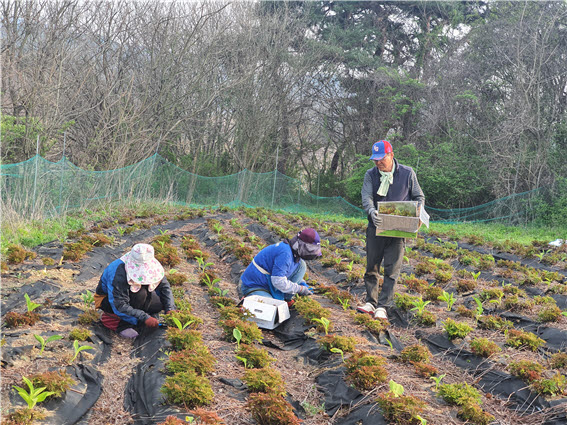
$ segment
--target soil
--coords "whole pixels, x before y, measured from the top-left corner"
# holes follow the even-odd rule
[[[208,261],[221,281],[217,284],[231,298],[238,302],[237,282],[245,266],[235,256],[227,239],[250,246],[256,254],[260,246],[280,241],[283,234],[292,235],[304,227],[327,228],[328,232],[320,230],[321,238],[330,242],[323,254],[328,255],[337,249],[364,255],[364,232],[347,224],[314,222],[306,217],[271,213],[264,209],[256,218],[251,210],[223,212],[209,211],[202,217],[180,219],[174,215],[159,218],[129,219],[120,227],[108,227],[102,231],[115,239],[109,246],[96,247],[78,262],[60,261],[64,245],[56,241],[36,248],[37,258],[10,267],[2,276],[2,317],[9,311],[26,312],[24,293],[43,306],[38,309],[41,320],[32,327],[2,328],[2,417],[24,404],[12,387],[22,385],[22,377],[49,370],[67,368],[76,372],[78,381],[61,399],[42,404],[49,415],[42,423],[121,424],[158,424],[171,414],[184,419],[191,409],[165,404],[159,389],[167,375],[163,365],[170,347],[161,331],[142,331],[135,341],[122,339],[97,323],[86,326],[92,336],[85,343],[94,349],[82,351],[71,366],[72,342],[66,337],[73,328],[79,327],[78,316],[87,308],[81,297],[87,290],[94,291],[104,267],[125,253],[136,243],[150,243],[154,238],[167,231],[183,261],[174,268],[189,277],[182,287],[195,315],[204,321],[199,328],[205,344],[217,361],[214,371],[208,375],[214,394],[214,401],[203,408],[217,413],[228,425],[256,424],[245,404],[250,394],[243,382],[244,366],[235,356],[236,343],[226,341],[219,323],[219,309],[210,303],[207,288],[199,283],[200,270],[196,261],[187,259],[181,246],[184,237],[193,237],[210,255]],[[567,317],[561,316],[556,322],[540,323],[536,320],[542,305],[517,314],[516,326],[533,332],[546,340],[546,344],[537,351],[508,347],[504,332],[478,329],[475,319],[461,317],[455,311],[459,304],[475,309],[473,297],[490,288],[515,281],[501,276],[502,266],[481,272],[476,290],[460,295],[455,290],[456,275],[447,283],[436,283],[433,274],[420,277],[446,291],[453,292],[457,300],[450,312],[442,301],[434,301],[426,307],[439,318],[433,327],[417,326],[412,313],[395,308],[388,309],[391,324],[385,333],[374,335],[353,320],[356,305],[363,304],[365,289],[361,278],[347,282],[346,274],[315,260],[308,263],[309,284],[331,285],[350,292],[354,298],[347,310],[319,292],[311,297],[331,311],[334,334],[356,338],[358,349],[385,356],[388,378],[404,386],[405,394],[423,399],[428,405],[421,415],[430,424],[464,424],[457,416],[458,407],[447,405],[436,393],[434,381],[420,376],[412,365],[399,361],[398,354],[403,347],[418,343],[425,344],[434,355],[430,363],[444,375],[442,383],[468,382],[482,393],[482,408],[503,425],[567,424],[567,395],[542,396],[508,373],[507,364],[521,359],[537,361],[546,367],[545,377],[567,371],[548,369],[548,358],[555,352],[564,352],[567,344]],[[377,395],[389,391],[388,382],[378,384],[369,391],[360,392],[345,383],[341,355],[325,352],[315,343],[320,334],[291,308],[291,319],[273,331],[263,329],[263,346],[276,361],[271,365],[281,373],[286,385],[287,399],[304,425],[387,423],[375,402]],[[514,258],[517,262],[560,273],[560,281],[522,287],[530,300],[537,294],[548,295],[552,285],[565,282],[565,264],[541,267],[531,259]],[[487,360],[470,354],[469,340],[482,337],[495,341],[503,350]],[[448,341],[442,325],[447,318],[466,323],[474,330],[462,340]],[[64,339],[48,343],[42,357],[34,335],[63,335]],[[484,314],[508,315],[499,305],[486,301]],[[411,255],[402,272],[409,275],[420,260],[416,255]],[[463,245],[467,248],[499,256],[490,247]],[[455,269],[477,270],[462,266],[455,258],[443,260]],[[126,234],[121,229],[142,222],[145,228]],[[431,257],[431,253],[415,248],[415,241],[407,240],[412,252]],[[223,226],[220,232],[208,225],[207,220],[214,218]],[[41,259],[47,256],[56,260],[56,266],[44,266]],[[352,267],[362,275],[364,266],[357,257]],[[66,408],[73,412],[68,421],[60,419]],[[395,291],[406,294],[408,289],[398,284]],[[502,382],[489,381],[494,373]],[[242,228],[256,238],[244,237]]]

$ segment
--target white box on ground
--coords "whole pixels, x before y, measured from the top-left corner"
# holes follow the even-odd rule
[[[289,308],[287,302],[278,300],[271,298],[254,295],[244,298],[242,305],[252,313],[253,317],[249,318],[257,323],[258,327],[266,329],[273,329],[286,320],[290,318]]]

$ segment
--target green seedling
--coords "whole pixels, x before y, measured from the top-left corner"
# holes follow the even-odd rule
[[[438,389],[440,384],[442,380],[446,375],[447,374],[444,374],[437,377],[433,376],[429,378],[435,382],[435,392],[438,392]]]
[[[160,245],[162,249],[164,249],[165,243],[165,241],[159,240],[158,241],[158,242]]]
[[[173,274],[172,275],[176,273],[177,273],[177,269],[170,269],[169,272],[169,274]]]
[[[214,290],[214,285],[221,280],[220,278],[216,278],[212,280],[208,274],[204,274],[203,276],[203,280],[207,287]]]
[[[95,301],[93,293],[88,290],[85,292],[87,293],[81,294],[81,297],[84,303],[87,308],[90,308],[91,304],[94,304]]]
[[[419,299],[413,300],[412,299],[411,303],[414,307],[410,310],[412,311],[417,310],[418,314],[420,314],[421,315],[425,309],[425,307],[432,301],[423,301],[420,297]]]
[[[237,349],[241,348],[240,347],[240,342],[242,338],[242,334],[240,330],[238,328],[234,328],[233,331],[233,336],[237,343]],[[245,362],[245,366],[246,368],[246,364]]]
[[[445,291],[444,290],[442,295],[438,297],[438,299],[447,303],[447,311],[450,311],[453,305],[456,300],[453,294],[454,293],[449,293]]]
[[[475,317],[478,319],[482,315],[484,311],[483,307],[482,302],[478,297],[473,297],[473,299],[477,305],[475,313]]]
[[[26,294],[25,292],[24,297],[26,301],[27,309],[28,312],[31,312],[37,308],[41,306],[41,305],[36,303],[32,301],[27,293]]]
[[[342,307],[346,312],[350,306],[350,301],[347,297],[347,299],[344,299],[338,298],[338,300]]]
[[[331,352],[340,354],[342,359],[343,364],[344,362],[344,354],[343,350],[342,350],[338,348],[331,348]]]
[[[211,262],[205,263],[203,257],[196,257],[200,271],[204,273],[207,268],[214,265],[215,264]]]
[[[158,232],[159,230],[161,236],[163,236],[168,232],[167,228],[166,230],[158,229]]]
[[[57,335],[53,335],[45,339],[40,335],[36,334],[34,334],[35,339],[41,344],[41,349],[39,355],[41,356],[44,350],[47,343],[54,341],[59,340],[63,338],[63,336]]]
[[[340,265],[340,264],[342,260],[342,258],[340,257],[336,258],[333,259],[333,260],[337,266]]]
[[[386,342],[387,342],[389,346],[391,351],[393,351],[394,350],[392,342],[387,338],[384,338]]]
[[[488,302],[495,304],[501,305],[502,301],[502,299],[504,296],[505,295],[504,292],[499,292],[501,293],[496,293],[497,299],[492,299]]]
[[[403,395],[404,393],[404,389],[403,385],[399,384],[392,380],[390,380],[389,383],[390,391],[395,397],[399,397]]]
[[[542,261],[544,256],[551,251],[548,250],[547,251],[539,252],[541,253],[536,253],[535,255],[540,261],[540,262]]]
[[[214,231],[218,234],[220,234],[222,232],[223,228],[223,226],[219,223],[214,223],[213,225]]]
[[[12,387],[17,390],[19,394],[24,400],[28,405],[28,409],[33,409],[37,403],[44,401],[48,396],[55,394],[54,392],[49,391],[45,391],[46,387],[35,388],[30,380],[26,377],[22,377],[23,381],[28,385],[29,389],[29,393],[24,389],[17,386]]]
[[[328,331],[330,326],[330,320],[324,317],[320,317],[322,318],[314,318],[313,320],[320,323],[323,327],[325,332],[325,335],[328,335]]]
[[[187,423],[191,424],[195,423],[195,418],[191,416],[187,416],[186,415],[185,420]]]
[[[122,236],[123,236],[126,230],[126,228],[119,226],[118,225],[116,229],[121,237]]]
[[[407,263],[408,264],[410,264],[410,260],[409,257],[405,256],[403,256],[403,261]]]
[[[352,271],[354,263],[354,260],[353,260],[347,265],[347,269],[350,271]]]
[[[561,314],[565,316],[567,316],[567,311],[563,311]]]
[[[247,364],[247,359],[243,357],[237,356],[236,357],[237,359],[243,362],[245,369],[248,367]]]
[[[223,297],[227,295],[228,293],[228,289],[222,290],[221,288],[217,287],[212,287],[211,289],[215,291],[218,295]]]
[[[480,276],[481,272],[482,271],[477,271],[479,272],[471,272],[471,275],[474,281],[476,282]]]
[[[94,349],[94,347],[86,345],[82,346],[79,346],[79,342],[78,340],[74,340],[73,346],[75,351],[75,353],[70,362],[73,363],[73,362],[81,351],[87,350],[90,349]]]
[[[195,320],[190,320],[184,324],[182,324],[180,320],[176,317],[171,317],[171,318],[175,324],[178,329],[184,329],[191,325],[191,324],[195,322]]]

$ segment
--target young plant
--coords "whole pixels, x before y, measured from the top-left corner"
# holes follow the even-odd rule
[[[199,268],[202,273],[205,273],[205,270],[209,267],[214,265],[215,264],[211,262],[205,263],[205,261],[203,257],[196,257],[196,260]]]
[[[234,328],[233,331],[233,336],[237,343],[237,349],[240,349],[240,342],[242,338],[242,334],[240,330],[238,328]],[[245,366],[246,368],[246,364],[245,362]]]
[[[328,335],[329,330],[331,322],[330,321],[330,320],[324,317],[320,317],[322,318],[314,318],[313,321],[315,321],[319,323],[323,326],[325,334],[326,335]]]
[[[41,349],[39,355],[41,356],[45,348],[46,344],[52,341],[54,341],[59,340],[63,338],[63,336],[57,335],[53,335],[45,339],[40,335],[36,334],[34,334],[35,339],[41,344]]]
[[[424,301],[423,299],[420,298],[412,300],[412,304],[415,307],[410,310],[413,311],[417,311],[417,315],[422,315],[425,309],[425,307],[432,301]]]
[[[457,338],[463,338],[471,332],[472,328],[465,323],[455,321],[449,318],[444,323],[444,328],[450,340]]]
[[[85,292],[87,293],[81,294],[81,297],[87,309],[91,308],[91,305],[94,304],[95,301],[93,293],[88,290]]]
[[[331,348],[331,352],[340,354],[342,359],[343,364],[345,362],[344,357],[344,351],[339,348]]]
[[[438,297],[438,299],[447,303],[447,311],[450,311],[452,307],[456,300],[453,294],[454,293],[449,293],[445,291],[443,291],[442,295]]]
[[[350,306],[350,299],[347,298],[347,299],[338,298],[338,300],[342,307],[344,311],[348,310],[348,309]]]
[[[479,280],[478,279],[480,276],[481,272],[479,271],[477,272],[471,272],[471,275],[475,282]]]
[[[22,377],[23,380],[27,385],[29,389],[29,392],[22,388],[17,386],[12,387],[17,390],[19,394],[24,400],[28,405],[28,409],[33,409],[37,403],[44,401],[47,397],[55,393],[50,391],[45,391],[47,387],[34,388],[33,384],[27,377]]]
[[[25,292],[24,297],[26,301],[27,309],[28,313],[30,313],[36,309],[37,308],[41,306],[41,305],[36,303],[32,301],[27,293],[26,294]]]
[[[442,380],[446,375],[447,374],[444,374],[437,377],[433,376],[432,376],[429,378],[435,382],[435,392],[438,392],[439,386]]]
[[[92,349],[94,349],[94,347],[86,345],[80,346],[79,347],[79,342],[78,340],[74,340],[73,346],[75,352],[73,357],[71,358],[70,363],[74,363],[73,362],[81,351]]]
[[[475,302],[477,306],[475,312],[475,316],[477,319],[483,314],[484,310],[482,303],[482,301],[477,297],[473,297],[473,299]]]
[[[191,325],[191,324],[195,322],[195,320],[190,320],[183,324],[181,322],[177,317],[171,317],[171,319],[174,323],[178,329],[184,329]]]

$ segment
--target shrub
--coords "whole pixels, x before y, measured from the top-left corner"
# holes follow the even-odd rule
[[[440,270],[436,270],[434,275],[437,282],[444,283],[449,282],[452,278],[453,276],[451,271]]]
[[[185,329],[180,329],[171,327],[166,330],[166,337],[174,349],[179,350],[189,349],[190,350],[195,348],[202,343],[202,336],[200,332],[195,330]]]
[[[555,369],[560,369],[567,368],[567,353],[556,353],[551,356],[550,362],[550,366]]]
[[[514,296],[507,297],[504,303],[504,307],[512,311],[518,311],[529,310],[533,308],[534,304],[531,300],[527,299],[521,299],[516,295],[512,295]]]
[[[267,425],[300,425],[301,421],[294,415],[292,406],[280,395],[272,393],[255,393],[250,395],[247,407],[251,412],[253,418],[258,424]]]
[[[553,396],[566,393],[567,383],[567,378],[559,373],[556,373],[552,378],[548,379],[544,379],[534,382],[533,381],[533,386],[536,391],[541,394]]]
[[[6,259],[9,264],[18,264],[22,263],[27,259],[33,259],[37,256],[35,252],[25,250],[22,246],[11,244],[7,246],[6,255]]]
[[[208,404],[212,402],[214,394],[210,384],[207,378],[198,375],[193,371],[176,373],[175,375],[166,377],[165,382],[161,389],[168,402],[172,404],[177,404],[189,408]]]
[[[305,319],[309,322],[313,324],[318,324],[314,319],[326,318],[330,318],[331,314],[329,310],[324,308],[314,299],[307,296],[298,296],[294,305],[299,314]]]
[[[431,326],[435,325],[437,320],[437,316],[430,312],[425,310],[423,312],[415,314],[415,317],[418,323],[425,326]]]
[[[461,322],[457,322],[449,318],[444,323],[444,328],[450,340],[457,338],[463,338],[467,335],[472,331],[471,327],[465,323]]]
[[[427,347],[419,344],[415,344],[407,347],[402,350],[400,354],[400,359],[404,362],[417,362],[428,363],[432,357],[431,353]]]
[[[425,279],[421,279],[417,278],[414,274],[409,275],[411,276],[402,279],[400,283],[404,284],[409,290],[414,291],[420,293],[422,293],[427,289],[428,285],[427,281]]]
[[[415,267],[415,275],[420,276],[432,273],[436,270],[436,266],[432,263],[430,261],[426,260],[426,261],[419,262]]]
[[[177,326],[173,318],[176,318],[181,324],[183,326],[190,322],[192,323],[186,327],[189,329],[196,329],[203,323],[202,319],[192,314],[187,310],[175,310],[163,315],[163,319],[166,324],[171,327]]]
[[[47,392],[53,392],[54,394],[47,397],[59,397],[68,390],[71,386],[76,384],[76,382],[64,369],[59,371],[54,371],[41,373],[34,375],[29,378],[35,388],[45,387]]]
[[[394,297],[394,302],[396,306],[402,310],[406,311],[411,309],[414,305],[413,302],[419,300],[419,297],[414,296],[407,294],[402,294],[396,293]]]
[[[246,367],[253,368],[264,368],[270,365],[270,364],[276,360],[268,354],[267,350],[258,348],[253,345],[241,344],[237,352],[237,356],[246,359]]]
[[[429,286],[426,290],[424,295],[423,298],[425,301],[438,301],[439,297],[442,296],[443,292],[442,288],[435,286]]]
[[[531,361],[527,360],[521,360],[516,362],[511,362],[508,366],[509,371],[512,375],[516,376],[529,383],[531,383],[541,378],[541,373],[543,370],[543,366],[536,362]]]
[[[188,280],[187,275],[178,272],[176,273],[168,273],[167,275],[167,279],[171,286],[180,286]]]
[[[466,405],[471,403],[480,404],[481,400],[481,395],[475,388],[465,383],[455,383],[453,384],[441,384],[439,387],[439,394],[447,403],[458,405]]]
[[[236,301],[230,298],[223,296],[214,296],[210,297],[210,303],[217,307],[236,306]]]
[[[495,418],[494,416],[482,410],[482,409],[479,405],[472,403],[466,404],[460,407],[457,416],[461,419],[469,423],[476,425],[488,425],[493,422],[494,422]]]
[[[482,329],[495,330],[501,330],[512,329],[514,326],[512,322],[504,319],[498,316],[489,315],[479,317],[478,322],[478,327]]]
[[[25,325],[31,326],[35,324],[40,318],[39,314],[34,311],[24,313],[20,313],[12,311],[10,311],[3,317],[7,327],[12,328]]]
[[[475,318],[476,314],[477,313],[473,310],[468,309],[463,305],[461,304],[457,306],[456,311],[459,316],[470,318]]]
[[[88,329],[84,328],[75,328],[70,331],[69,336],[69,340],[85,341],[91,337],[91,333]]]
[[[255,322],[248,321],[244,320],[232,319],[228,319],[219,321],[219,325],[223,328],[224,334],[227,341],[231,342],[235,341],[233,334],[233,329],[238,328],[242,335],[241,343],[251,344],[255,341],[261,342],[263,338],[262,333]]]
[[[92,308],[85,311],[81,314],[78,316],[78,320],[79,324],[84,325],[88,325],[98,321],[100,316],[98,311]]]
[[[197,417],[201,424],[218,425],[224,425],[225,423],[215,412],[206,410],[201,408],[197,408],[188,412],[195,417]]]
[[[321,347],[326,350],[329,351],[334,348],[340,349],[344,352],[350,352],[354,350],[356,344],[356,340],[352,337],[348,337],[336,335],[326,335],[319,338],[318,342]]]
[[[27,408],[20,408],[11,413],[6,417],[6,421],[2,421],[2,425],[26,425],[34,423],[35,421],[39,421],[45,419],[46,414],[35,409]]]
[[[251,392],[271,392],[283,396],[286,394],[285,385],[279,372],[269,367],[258,369],[246,369],[243,380],[249,388]]]
[[[373,319],[370,315],[366,314],[361,314],[353,313],[355,323],[363,325],[371,332],[377,335],[385,329],[389,324],[387,320],[381,319]]]
[[[414,366],[416,370],[417,373],[422,376],[428,378],[438,373],[438,369],[432,365],[422,362],[411,362]]]
[[[485,357],[489,357],[494,354],[501,351],[501,349],[495,342],[491,341],[486,338],[476,338],[470,341],[471,351],[475,354],[479,356]]]
[[[419,416],[426,406],[425,402],[413,396],[397,396],[390,392],[382,394],[379,394],[377,400],[378,405],[380,406],[386,419],[398,425],[419,425],[423,423]]]
[[[169,372],[175,373],[193,371],[200,375],[213,371],[216,360],[205,345],[198,345],[191,349],[186,349],[172,353],[166,363],[166,367]]]
[[[387,361],[381,356],[372,355],[364,351],[357,351],[345,361],[347,380],[353,384],[358,390],[370,390],[378,383],[384,383],[387,379],[387,371],[383,366]]]
[[[479,297],[481,301],[494,300],[499,300],[503,298],[504,297],[504,293],[501,289],[497,288],[491,288],[493,289],[484,290],[480,293]]]
[[[552,305],[554,306],[549,306],[545,308],[538,313],[538,320],[541,322],[554,322],[558,320],[562,315],[562,310],[556,305]]]
[[[528,348],[532,351],[536,351],[542,345],[546,342],[532,333],[514,329],[507,331],[506,344],[515,348],[524,347]]]

